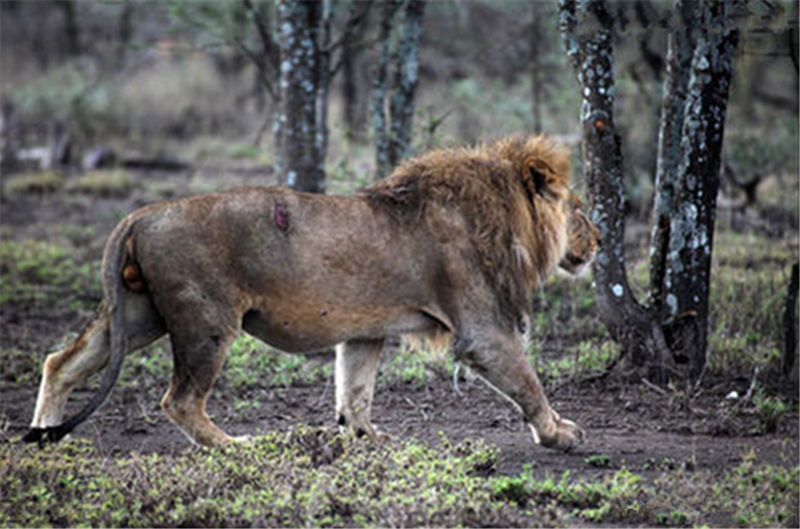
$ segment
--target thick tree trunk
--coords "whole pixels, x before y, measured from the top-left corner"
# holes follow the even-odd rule
[[[688,363],[691,378],[699,377],[705,367],[708,325],[711,261],[724,130],[729,88],[732,80],[733,60],[739,32],[726,23],[729,11],[736,8],[737,3],[714,2],[702,4],[698,26],[703,29],[698,36],[691,66],[691,76],[688,84],[680,150],[679,181],[669,228],[669,248],[666,258],[667,265],[662,288],[667,312],[671,319],[686,319],[680,327],[689,328],[690,332],[680,332],[687,338],[673,344],[677,363]]]
[[[312,192],[324,192],[325,172],[319,161],[325,157],[320,151],[317,92],[320,86],[320,57],[318,44],[323,4],[312,0],[281,0],[278,5],[280,37],[280,112],[278,117],[280,162],[279,171],[285,184],[300,190]]]
[[[575,67],[582,94],[581,120],[583,131],[582,147],[584,176],[588,186],[589,201],[593,220],[601,232],[598,254],[593,264],[594,290],[598,306],[598,314],[612,336],[631,357],[634,365],[656,367],[660,379],[670,367],[670,360],[661,328],[648,310],[637,302],[630,289],[627,278],[623,243],[625,231],[623,169],[620,139],[615,130],[613,112],[615,88],[614,83],[612,33],[613,20],[605,1],[577,2],[573,0],[560,0],[561,24],[568,56]]]
[[[667,70],[663,88],[662,106],[660,120],[658,150],[650,257],[650,305],[657,315],[664,316],[664,296],[663,287],[666,270],[666,259],[669,248],[670,226],[670,218],[675,209],[675,196],[680,187],[679,178],[680,149],[686,97],[690,74],[694,45],[692,30],[698,4],[697,0],[682,0],[678,7],[682,24],[668,35]]]

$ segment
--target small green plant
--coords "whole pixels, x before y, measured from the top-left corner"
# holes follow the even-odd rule
[[[260,401],[256,398],[252,399],[241,399],[235,396],[233,405],[236,412],[248,412],[259,408],[261,405]]]
[[[601,454],[595,454],[584,458],[584,462],[590,466],[598,468],[605,468],[609,467],[611,460],[609,456]]]
[[[755,395],[753,401],[758,412],[759,424],[759,429],[764,433],[774,433],[777,429],[779,420],[787,410],[787,406],[782,400],[764,395],[763,390]]]
[[[11,178],[5,185],[5,191],[10,194],[39,193],[39,194],[54,192],[62,186],[64,179],[59,173],[52,171],[42,171],[40,172],[25,173]]]

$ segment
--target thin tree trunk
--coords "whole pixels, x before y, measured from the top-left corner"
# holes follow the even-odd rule
[[[280,167],[283,183],[304,191],[323,192],[325,173],[319,162],[321,155],[318,135],[317,92],[320,80],[320,61],[318,43],[322,4],[312,0],[281,0],[278,5],[281,56],[280,71],[280,88],[281,96],[279,121],[280,133]]]
[[[81,53],[80,38],[76,17],[75,8],[75,2],[72,0],[59,0],[56,4],[62,11],[64,18],[64,31],[67,55],[75,57]]]
[[[680,148],[686,96],[689,81],[694,45],[692,30],[698,2],[694,0],[682,0],[678,7],[682,24],[668,35],[667,70],[663,88],[662,106],[660,120],[658,150],[650,257],[650,305],[657,315],[664,315],[664,297],[663,286],[666,273],[666,259],[669,248],[670,226],[670,218],[675,209],[675,195],[680,186],[678,170],[680,161]]]
[[[543,130],[542,123],[542,82],[540,58],[541,54],[540,46],[543,41],[540,21],[541,13],[541,4],[538,2],[532,2],[531,6],[532,14],[531,28],[529,33],[530,45],[530,59],[529,63],[531,75],[531,101],[532,107],[533,129],[534,133],[539,133]]]
[[[405,12],[405,17],[399,38],[393,93],[390,101],[391,131],[389,151],[389,162],[393,168],[409,155],[411,144],[411,137],[415,104],[415,93],[418,82],[418,55],[422,24],[426,2],[425,0],[408,0]]]
[[[797,326],[797,317],[798,291],[800,288],[800,264],[796,263],[792,266],[791,273],[791,277],[788,289],[784,310],[784,316],[783,320],[784,328],[784,350],[782,368],[782,373],[786,379],[791,380],[796,376],[796,362],[798,345]]]
[[[347,139],[351,141],[357,141],[361,139],[363,135],[363,123],[359,118],[359,93],[358,84],[356,78],[356,66],[358,55],[358,49],[351,40],[344,43],[342,54],[342,74],[343,120],[345,124]]]
[[[379,39],[380,53],[374,77],[371,111],[372,117],[372,125],[375,137],[376,153],[376,179],[387,175],[392,168],[389,159],[389,142],[387,125],[386,104],[388,89],[388,73],[391,54],[391,42],[393,21],[397,11],[401,4],[401,0],[386,0],[382,5],[381,21],[379,33]]]
[[[317,158],[316,162],[318,174],[324,175],[325,171],[324,165],[328,146],[328,100],[332,77],[331,62],[331,30],[334,14],[334,5],[333,0],[321,0],[321,6],[320,33],[318,43],[318,84],[316,94],[316,128]],[[324,190],[324,186],[320,191]]]
[[[698,37],[691,65],[691,76],[688,85],[681,144],[681,161],[678,171],[681,184],[677,189],[677,201],[670,220],[666,273],[664,279],[664,301],[669,314],[673,319],[688,314],[687,323],[692,325],[695,336],[682,342],[676,359],[678,363],[688,362],[691,378],[698,378],[705,368],[708,322],[711,264],[724,130],[729,90],[732,78],[733,60],[738,40],[738,31],[725,23],[730,10],[736,9],[737,3],[714,2],[702,4],[700,26],[704,29]]]
[[[134,10],[134,4],[128,1],[123,4],[118,23],[117,54],[117,66],[120,70],[124,67],[127,51],[132,35],[132,26]]]

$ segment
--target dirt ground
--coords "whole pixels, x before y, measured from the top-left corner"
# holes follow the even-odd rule
[[[665,465],[723,473],[747,456],[755,455],[761,462],[798,465],[798,421],[796,404],[783,416],[775,433],[756,435],[755,419],[731,411],[734,404],[724,397],[735,389],[743,396],[750,384],[749,378],[707,383],[708,389],[687,407],[678,394],[663,394],[640,384],[629,384],[616,379],[550,387],[549,396],[556,411],[582,425],[588,435],[586,443],[567,455],[536,446],[517,409],[478,380],[462,381],[458,395],[449,376],[436,376],[423,388],[401,383],[378,386],[373,415],[377,427],[392,435],[436,442],[442,433],[453,442],[475,437],[496,444],[502,451],[497,471],[515,475],[528,463],[536,473],[560,475],[567,468],[575,473],[602,474],[624,467],[648,477]],[[50,239],[55,225],[95,226],[96,236],[87,243],[86,251],[99,256],[104,238],[122,214],[154,198],[141,187],[126,198],[101,198],[71,195],[19,196],[2,203],[3,237],[16,239]],[[189,441],[165,418],[158,405],[167,383],[165,379],[159,393],[148,393],[143,389],[118,387],[102,410],[76,431],[75,436],[88,437],[110,455],[132,451],[168,453],[190,449]],[[297,422],[335,427],[332,378],[315,385],[260,389],[255,396],[261,404],[255,409],[233,413],[234,395],[215,390],[209,403],[209,412],[229,434],[246,434],[287,429]],[[79,331],[92,314],[58,305],[46,309],[24,310],[19,307],[0,306],[0,338],[3,352],[16,349],[29,353],[40,366],[45,354],[68,331]],[[0,438],[9,439],[24,433],[32,416],[38,383],[12,384],[14,364],[1,361],[0,376]],[[149,175],[150,180],[169,179],[172,185],[164,196],[184,194],[216,179],[214,166],[183,173]],[[264,184],[263,173],[257,167],[227,171],[225,184]],[[589,455],[606,455],[610,462],[600,469],[586,461]],[[91,394],[83,390],[74,396],[72,406],[79,407]]]

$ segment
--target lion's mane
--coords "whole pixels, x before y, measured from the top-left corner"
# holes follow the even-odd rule
[[[425,217],[428,203],[436,203],[452,208],[463,216],[470,229],[471,243],[477,254],[485,278],[499,296],[501,314],[512,324],[517,324],[521,315],[530,312],[532,293],[563,255],[566,242],[566,217],[561,203],[569,197],[568,184],[570,169],[568,149],[558,145],[544,135],[530,138],[512,137],[472,148],[442,149],[433,151],[403,163],[389,177],[366,188],[364,193],[398,218],[398,222],[417,223]],[[541,178],[536,182],[535,173]]]

